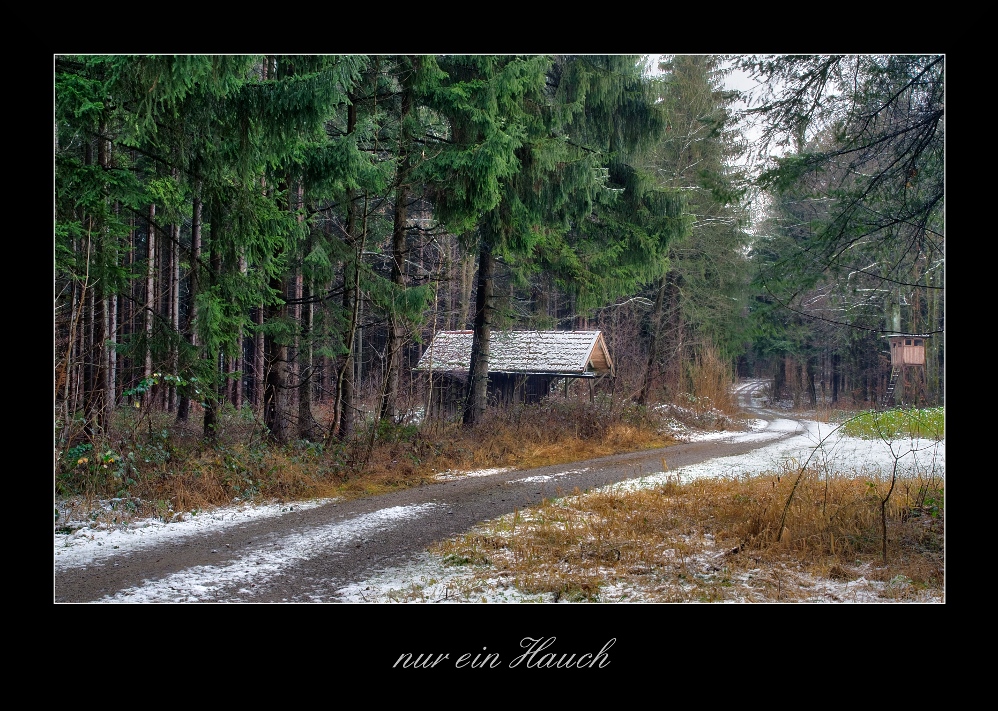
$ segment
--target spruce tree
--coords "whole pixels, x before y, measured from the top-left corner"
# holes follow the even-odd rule
[[[327,134],[327,123],[347,101],[347,92],[355,85],[366,59],[354,57],[120,57],[65,60],[59,110],[68,132],[81,127],[81,118],[92,123],[87,135],[100,135],[97,106],[113,106],[114,129],[107,131],[146,163],[145,173],[126,173],[133,183],[112,201],[134,212],[151,204],[164,205],[163,195],[186,195],[190,228],[184,328],[187,346],[175,351],[176,329],[170,316],[153,333],[166,335],[162,352],[150,351],[155,364],[176,362],[177,373],[193,385],[186,393],[198,395],[206,406],[205,436],[213,438],[225,382],[238,374],[226,371],[241,351],[243,334],[259,329],[276,349],[297,343],[299,324],[281,311],[292,296],[297,297],[306,234],[310,229],[299,195],[306,189],[317,204],[330,193],[356,183],[366,161],[349,140]],[[82,232],[71,217],[83,197],[76,176],[83,175],[64,151],[58,180],[65,185],[63,204],[66,264],[73,253],[73,238]],[[279,441],[285,439],[292,415],[277,397],[266,422]],[[271,309],[271,318],[260,324],[250,323],[253,308]],[[157,215],[147,221],[159,238],[172,231],[160,230]],[[190,408],[181,400],[177,418],[184,420]],[[148,292],[158,290],[156,271],[149,264],[154,283]],[[282,383],[281,394],[301,383]],[[157,344],[144,337],[141,346]],[[179,218],[171,214],[163,227]],[[281,358],[272,358],[279,373]]]
[[[747,187],[747,175],[735,165],[741,149],[732,108],[735,95],[723,89],[722,57],[708,55],[680,55],[666,57],[652,83],[669,122],[667,130],[644,158],[646,170],[664,187],[682,193],[692,222],[688,235],[669,244],[667,269],[644,294],[654,304],[648,323],[648,359],[637,401],[645,403],[655,385],[664,385],[664,395],[673,397],[686,390],[681,380],[687,365],[706,349],[718,349],[720,357],[731,362],[742,351],[746,337],[744,321],[750,265],[745,253],[751,236],[746,233],[747,215],[742,203]]]
[[[477,247],[478,269],[473,344],[464,418],[466,425],[479,422],[485,408],[489,355],[488,347],[495,310],[494,281],[498,262],[522,276],[536,270],[552,271],[562,288],[572,293],[582,309],[605,303],[662,272],[666,244],[686,230],[681,201],[673,192],[653,189],[630,161],[639,149],[658,134],[665,124],[642,80],[638,58],[625,56],[573,57],[441,57],[440,89],[431,95],[432,105],[450,120],[450,141],[432,165],[452,178],[448,187],[437,194],[437,212]]]

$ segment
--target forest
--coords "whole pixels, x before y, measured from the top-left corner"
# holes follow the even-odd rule
[[[127,496],[154,491],[175,503],[275,493],[288,496],[315,491],[315,476],[335,489],[381,467],[386,485],[413,485],[431,463],[495,463],[510,447],[482,455],[487,434],[519,418],[542,418],[537,437],[613,438],[623,423],[640,429],[664,402],[725,410],[727,386],[737,377],[769,377],[773,399],[797,407],[870,408],[944,403],[944,58],[940,55],[664,55],[653,65],[647,56],[449,55],[55,55],[54,68],[54,431],[56,492]],[[489,343],[493,332],[600,330],[616,369],[586,388],[566,382],[552,388],[551,402],[510,411],[489,402]],[[426,417],[428,382],[413,369],[437,332],[471,331],[471,361],[459,414],[447,422]],[[925,368],[902,372],[895,389],[887,336],[912,333],[925,341]],[[728,89],[724,77],[737,70],[759,82],[753,96]]]

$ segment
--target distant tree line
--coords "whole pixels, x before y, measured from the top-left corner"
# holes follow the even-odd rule
[[[758,227],[755,245],[755,350],[769,359],[777,391],[796,400],[815,402],[818,388],[826,385],[831,398],[875,403],[883,395],[891,370],[887,335],[925,334],[924,393],[911,382],[900,397],[903,404],[942,403],[944,394],[945,351],[944,126],[944,57],[940,55],[812,55],[740,58],[740,65],[758,79],[765,90],[749,113],[762,120],[763,138],[755,148],[766,155],[776,143],[787,149],[778,159],[769,159],[757,182],[772,197],[766,221]]]

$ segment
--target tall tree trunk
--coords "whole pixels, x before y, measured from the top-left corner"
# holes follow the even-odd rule
[[[225,381],[224,385],[225,401],[234,406],[236,395],[236,378],[234,374],[236,370],[236,356],[231,352],[224,355],[223,362],[223,366],[225,374]]]
[[[397,413],[397,402],[401,364],[401,354],[404,338],[404,332],[400,315],[393,311],[389,316],[389,336],[387,346],[387,371],[385,375],[386,381],[383,387],[383,397],[380,414],[380,418],[394,418]],[[392,281],[400,291],[405,289],[405,237],[407,220],[405,202],[408,198],[408,193],[404,185],[400,185],[396,193],[396,198],[392,244]]]
[[[148,263],[146,285],[145,314],[145,330],[146,342],[144,378],[151,378],[153,372],[152,345],[156,299],[155,288],[156,258],[156,239],[154,222],[156,209],[155,204],[150,204],[148,215],[147,246],[147,259]],[[153,395],[151,392],[148,396],[148,403],[152,402]]]
[[[264,341],[265,364],[264,421],[272,441],[281,444],[288,442],[291,435],[291,417],[297,403],[298,373],[295,363],[297,356],[297,334],[290,337],[266,335]],[[269,307],[267,311],[267,322],[281,320],[293,323],[297,332],[300,321],[300,269],[294,259],[294,253],[289,253],[290,270],[282,276],[274,275],[271,279],[270,288],[281,295],[282,304]],[[298,212],[301,186],[286,175],[282,179],[288,197],[285,207],[291,215]]]
[[[358,329],[360,301],[360,273],[359,264],[363,249],[363,237],[355,243],[353,261],[345,264],[344,277],[343,309],[349,314],[345,347],[346,352],[337,376],[336,399],[334,405],[334,420],[332,430],[340,439],[345,439],[353,433],[354,425],[355,394],[354,389],[354,361],[355,339]],[[354,220],[352,207],[351,216],[348,220],[348,231]]]
[[[831,353],[831,393],[832,403],[838,403],[839,395],[841,372],[841,355],[837,352]]]
[[[786,359],[782,354],[777,358],[776,367],[776,372],[774,378],[774,384],[771,404],[775,404],[779,400],[783,398],[787,376],[786,371]]]
[[[196,300],[199,293],[199,265],[201,254],[201,238],[203,207],[201,195],[201,182],[196,182],[192,206],[192,214],[190,260],[187,313],[185,328],[185,336],[192,348],[196,348],[198,344],[196,328],[196,319],[197,315]],[[185,391],[181,393],[178,403],[176,422],[185,423],[189,420],[190,402],[189,394]]]
[[[349,190],[347,196],[347,224],[345,241],[353,254],[344,264],[343,299],[342,304],[345,313],[350,314],[344,346],[345,351],[337,376],[333,421],[329,432],[342,440],[353,433],[354,406],[354,366],[353,362],[354,342],[357,328],[359,301],[359,266],[363,248],[363,240],[357,237],[356,196],[355,191]],[[357,122],[356,101],[352,101],[348,109],[347,133],[351,134],[355,131]]]
[[[654,309],[651,321],[652,329],[651,340],[643,384],[637,399],[638,405],[645,405],[651,389],[654,375],[657,365],[659,342],[661,337],[662,321],[667,282],[663,276],[659,281]]]
[[[95,386],[94,421],[95,427],[101,432],[105,432],[107,428],[110,402],[108,349],[107,345],[109,324],[109,309],[108,299],[104,295],[104,290],[101,285],[97,285],[98,308],[97,319],[95,325],[95,345],[97,349],[96,357],[97,369]]]
[[[262,327],[264,323],[265,313],[264,307],[262,304],[257,307],[256,324],[258,328],[255,337],[253,368],[254,387],[253,392],[253,405],[254,411],[258,416],[262,416],[264,400],[265,380],[265,339]]]
[[[304,310],[302,304],[302,300],[305,294],[305,286],[301,259],[296,259],[292,279],[291,290],[292,296],[291,317],[295,324],[295,336],[290,360],[291,370],[289,374],[293,387],[289,394],[291,411],[298,410],[298,432],[301,437],[308,439],[312,424],[312,416],[311,403],[302,403],[302,394],[308,387],[306,380],[309,376],[303,360],[305,346],[304,339],[308,337],[302,333],[306,330],[303,321]],[[305,197],[305,187],[300,180],[295,183],[293,191],[294,198],[291,207],[300,226],[305,220],[303,212]],[[306,254],[308,249],[307,242],[303,248],[299,248],[299,253]]]
[[[89,285],[84,280],[84,284],[79,287],[79,293],[76,318],[77,328],[75,336],[72,380],[73,384],[72,391],[72,404],[70,410],[74,415],[81,410],[85,392],[85,363],[87,356],[87,305],[90,295]]]
[[[815,384],[815,367],[816,356],[811,355],[806,358],[806,364],[804,376],[806,381],[805,384],[809,403],[813,408],[817,403],[817,396]]]
[[[126,336],[134,342],[137,338],[139,330],[138,317],[139,308],[142,302],[141,285],[138,279],[131,279],[129,283],[129,297],[125,303],[127,310],[127,319],[122,319],[126,326]],[[138,261],[138,250],[137,219],[134,214],[129,217],[129,252],[127,262],[131,272],[135,273]],[[137,379],[138,360],[133,350],[123,365],[122,372],[123,386],[133,387]]]
[[[96,280],[90,291],[87,310],[87,338],[88,342],[87,357],[87,395],[85,401],[85,417],[87,435],[93,437],[104,431],[106,424],[106,415],[107,371],[105,365],[106,356],[104,347],[106,320],[106,301],[102,296],[103,289],[100,280]]]
[[[295,290],[297,297],[296,313],[299,326],[298,330],[296,359],[298,420],[298,437],[310,440],[314,437],[314,417],[312,411],[312,350],[310,341],[312,325],[312,303],[305,303],[307,294],[304,279],[303,271],[301,267],[296,270],[295,281]],[[296,207],[299,223],[303,222],[304,192],[303,183],[299,181],[296,190]],[[311,241],[309,238],[303,252],[308,253]]]
[[[118,295],[111,295],[108,300],[108,340],[109,344],[108,351],[108,410],[109,416],[113,411],[117,402],[117,353],[116,349],[118,321]]]
[[[84,434],[89,437],[93,434],[92,419],[93,348],[93,287],[90,273],[91,259],[93,254],[95,225],[92,217],[88,217],[85,241],[80,245],[87,261],[83,287],[80,299],[81,317],[80,339],[78,353],[80,365],[77,392],[78,403],[72,411],[77,412],[82,404],[84,418]],[[94,161],[93,146],[87,143],[84,159],[86,165],[92,165]]]
[[[92,293],[94,308],[92,315],[92,345],[93,351],[91,357],[93,364],[90,396],[87,401],[88,411],[86,418],[92,434],[105,431],[107,423],[108,391],[108,356],[106,344],[108,329],[108,307],[106,295],[106,282],[102,277],[93,282]],[[99,129],[98,146],[98,163],[105,172],[110,169],[110,142],[105,138],[106,128],[103,124]],[[107,224],[96,225],[95,234],[96,243],[94,253],[104,260],[103,252],[111,247]],[[105,184],[105,197],[108,190]]]
[[[288,441],[289,388],[288,381],[288,345],[282,338],[280,342],[271,335],[266,335],[264,339],[264,422],[271,440],[281,445]],[[268,306],[267,313],[267,322],[285,318],[288,312],[287,303]],[[283,296],[286,294],[287,285],[279,276],[273,276],[269,286]],[[286,298],[281,299],[286,303]]]
[[[406,127],[411,110],[413,97],[411,81],[404,80],[400,104],[400,126],[398,150],[399,173],[395,199],[392,242],[392,281],[400,292],[405,289],[405,241],[408,219],[407,211],[409,170],[409,149],[411,138]],[[394,418],[396,414],[403,341],[403,327],[398,314],[393,311],[390,315],[389,336],[387,347],[387,369],[380,414],[381,418]]]
[[[353,388],[353,396],[355,400],[359,400],[363,391],[364,363],[364,300],[362,291],[359,287],[359,279],[355,296],[356,311],[354,344],[355,344],[353,360],[354,369]],[[359,260],[363,252],[361,249],[358,253]]]
[[[237,339],[237,351],[234,364],[234,369],[238,374],[235,379],[236,380],[233,404],[237,411],[242,410],[244,399],[245,366],[244,359],[245,348],[244,335],[241,325]],[[245,278],[248,273],[248,263],[244,252],[240,250],[238,265],[240,274]]]
[[[490,239],[483,234],[480,246],[478,277],[472,350],[467,387],[463,423],[470,426],[480,423],[483,419],[487,403],[487,392],[490,357],[490,344],[493,304],[495,260]]]
[[[457,327],[458,330],[463,330],[467,328],[469,320],[472,288],[475,274],[474,261],[473,255],[469,254],[465,254],[461,259],[460,268],[460,312]]]
[[[175,223],[171,228],[170,257],[170,265],[169,312],[171,327],[174,334],[180,334],[179,306],[180,254],[180,225]],[[175,375],[179,375],[179,345],[174,341],[170,351],[170,372]],[[176,387],[171,387],[169,391],[168,410],[172,412],[177,408],[179,393]]]
[[[85,429],[88,436],[93,436],[92,418],[94,381],[95,381],[93,344],[94,326],[94,290],[92,286],[87,290],[86,299],[83,305],[84,310],[83,333],[83,343],[80,350],[83,362],[81,389],[85,420]]]
[[[79,316],[80,312],[79,295],[79,286],[74,280],[70,286],[70,311],[67,348],[63,368],[63,421],[67,440],[69,436],[68,431],[74,418],[70,416],[75,412],[72,406],[74,387],[74,371],[78,352],[76,347]],[[73,250],[76,251],[76,239],[72,241]]]
[[[296,263],[290,278],[288,286],[288,292],[290,299],[289,317],[295,325],[295,335],[289,347],[288,359],[288,373],[290,390],[288,394],[289,413],[299,409],[299,398],[303,373],[300,361],[301,351],[301,332],[302,314],[303,278],[300,263]]]
[[[302,321],[299,352],[300,379],[298,405],[299,437],[310,440],[315,436],[315,420],[312,410],[313,370],[313,351],[311,341],[311,334],[313,326],[313,305],[309,299],[312,290],[303,288],[303,295],[307,302],[302,305]]]
[[[203,424],[203,438],[212,444],[217,441],[219,422],[219,412],[222,394],[219,379],[221,365],[220,360],[221,353],[217,347],[213,346],[208,342],[206,360],[211,363],[214,370],[208,385],[209,389],[205,404]],[[222,258],[220,248],[221,229],[220,220],[220,209],[215,200],[209,200],[209,276],[207,285],[209,289],[220,279],[222,272]]]

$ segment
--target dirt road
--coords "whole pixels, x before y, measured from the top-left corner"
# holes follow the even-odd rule
[[[335,601],[338,588],[367,579],[377,570],[404,565],[436,541],[462,533],[478,523],[556,497],[662,471],[664,458],[671,470],[719,457],[742,454],[794,434],[785,430],[770,440],[692,442],[655,450],[604,457],[583,462],[463,478],[359,500],[333,502],[315,508],[292,511],[275,518],[246,522],[209,532],[195,533],[151,547],[106,554],[78,566],[56,566],[54,574],[54,602],[128,602],[130,597],[147,600],[138,592],[153,585],[164,591],[163,599],[215,602],[290,602]],[[744,381],[737,389],[743,407],[751,416],[768,421],[782,416],[753,405],[753,395],[762,387],[761,381]]]

